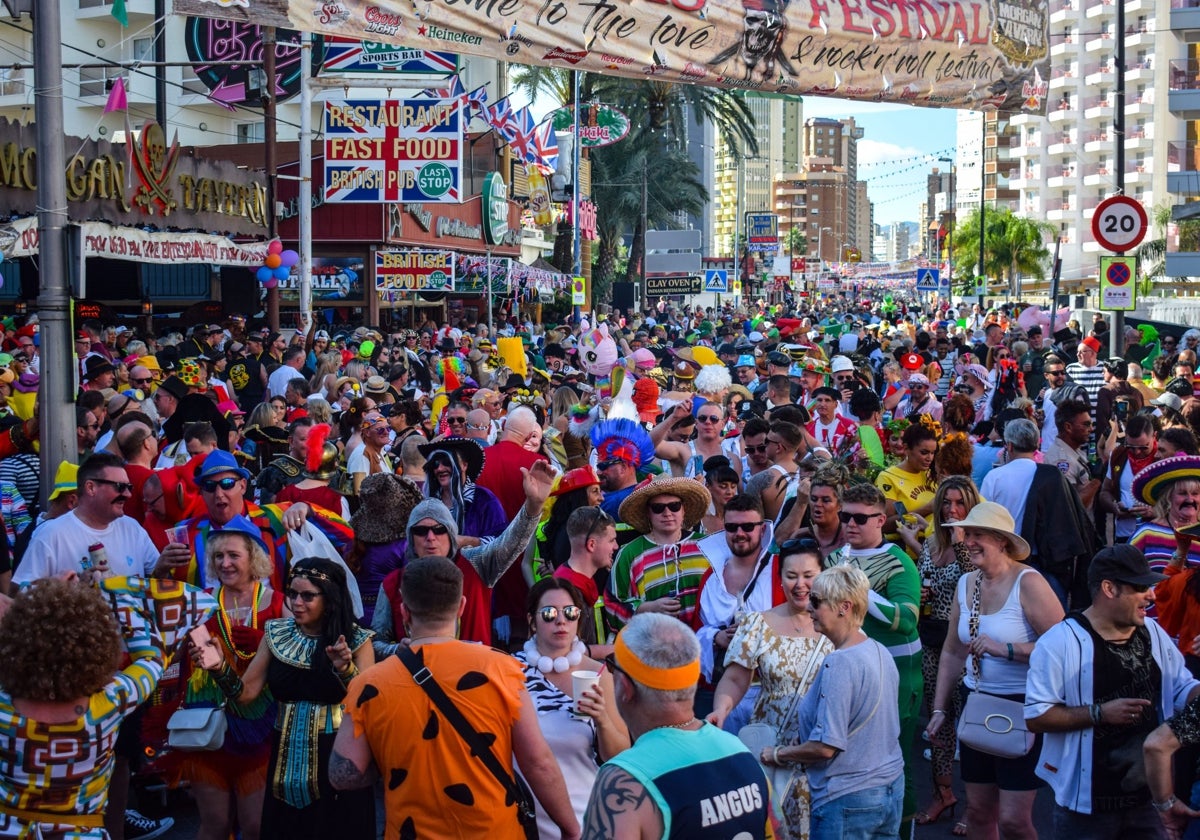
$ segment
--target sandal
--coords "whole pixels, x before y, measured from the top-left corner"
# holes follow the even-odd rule
[[[961,822],[956,822],[952,830],[953,836],[962,837],[967,836],[967,823],[959,821]]]
[[[954,794],[951,786],[947,784],[936,784],[937,797],[934,803],[929,806],[923,811],[917,813],[914,818],[915,823],[921,826],[928,825],[938,822],[947,811],[952,820],[958,801]]]

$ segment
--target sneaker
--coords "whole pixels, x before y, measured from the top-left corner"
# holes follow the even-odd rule
[[[174,818],[166,817],[159,820],[147,818],[132,808],[126,810],[125,817],[125,834],[126,840],[151,840],[164,834],[174,826]]]

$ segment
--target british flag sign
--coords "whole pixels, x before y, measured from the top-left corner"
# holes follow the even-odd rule
[[[326,202],[361,203],[407,202],[430,203],[461,203],[462,196],[464,96],[447,99],[416,98],[393,100],[330,100],[324,103],[324,197]]]

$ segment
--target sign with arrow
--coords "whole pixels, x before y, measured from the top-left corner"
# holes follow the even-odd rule
[[[940,277],[940,271],[937,269],[921,269],[917,270],[916,288],[918,292],[938,292],[941,286]]]
[[[705,274],[704,291],[711,293],[728,293],[728,274],[726,270],[721,269],[719,270],[708,270]]]

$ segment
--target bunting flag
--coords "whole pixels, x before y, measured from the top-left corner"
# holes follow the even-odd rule
[[[127,94],[123,79],[123,77],[118,76],[114,81],[103,110],[104,114],[127,110]]]
[[[535,163],[544,170],[547,175],[551,174],[556,170],[559,155],[556,135],[552,119],[548,119],[535,129],[534,138],[534,153],[536,158]]]
[[[506,142],[511,142],[514,136],[514,130],[516,126],[515,116],[507,96],[492,105],[484,107],[484,118],[488,125]]]
[[[128,17],[125,0],[114,0],[111,12],[112,17],[118,21],[122,27],[128,27]]]
[[[432,88],[421,91],[418,95],[437,99],[450,99],[463,96],[465,93],[461,80],[457,74],[448,77],[449,86],[442,88]]]
[[[528,107],[524,107],[513,115],[512,138],[507,141],[517,158],[528,163],[533,163],[536,159],[534,152],[534,136],[536,132],[536,126]]]
[[[482,85],[465,95],[466,101],[473,111],[486,118],[486,108],[488,100],[488,94],[486,89],[486,85]]]

